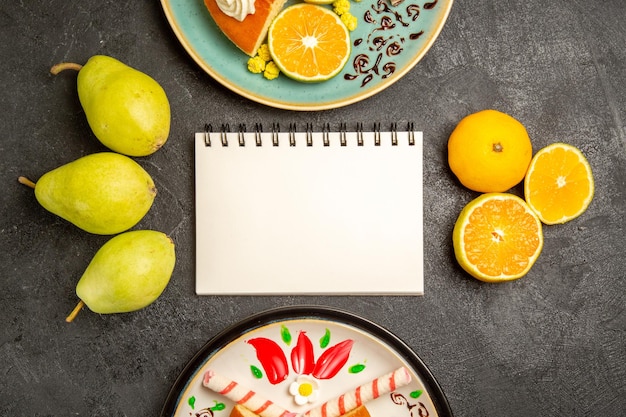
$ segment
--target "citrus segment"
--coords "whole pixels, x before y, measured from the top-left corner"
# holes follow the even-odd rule
[[[322,6],[305,3],[301,3],[285,8],[271,24],[268,34],[268,43],[270,52],[275,63],[284,74],[299,81],[312,82],[327,80],[338,74],[349,59],[351,46],[349,32],[338,16],[330,10]]]
[[[472,190],[482,192],[504,192],[518,184],[523,180],[532,157],[532,147],[530,139],[524,126],[517,120],[511,116],[496,110],[485,110],[468,115],[461,120],[450,135],[448,143],[448,161],[452,171],[463,185]]]
[[[524,276],[536,261],[543,247],[542,225],[538,217],[522,199],[512,194],[498,193],[487,193],[478,197],[466,205],[456,221],[453,233],[453,243],[456,259],[465,271],[477,279],[488,282],[499,282],[513,280]]]
[[[573,146],[562,143],[554,143],[540,150],[532,159],[524,184],[525,200],[545,224],[555,224],[564,223],[579,216],[587,209],[594,195],[594,182],[591,168],[587,160],[580,150]]]

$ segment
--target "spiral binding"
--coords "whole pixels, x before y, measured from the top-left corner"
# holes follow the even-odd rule
[[[228,133],[232,133],[230,124],[221,124],[219,132],[220,142],[223,147],[229,146]],[[245,123],[240,123],[237,129],[237,141],[239,146],[246,146],[245,140],[247,131],[247,127]],[[330,146],[330,133],[334,131],[331,130],[330,123],[324,123],[321,130],[322,136],[323,146]],[[279,123],[272,123],[271,132],[270,130],[272,146],[279,146],[279,139],[280,127]],[[313,137],[314,129],[312,123],[307,122],[304,130],[306,141],[306,146],[313,146]],[[262,146],[262,140],[263,126],[259,123],[255,123],[253,132],[256,146]],[[296,146],[296,134],[298,131],[295,123],[289,123],[288,136],[289,146]],[[348,131],[346,122],[340,123],[338,131],[340,135],[340,146],[347,146],[346,134]],[[374,146],[380,146],[381,142],[381,124],[377,122],[373,124],[374,140]],[[415,146],[415,137],[414,124],[408,121],[407,128],[409,146]],[[363,136],[364,130],[363,123],[359,122],[356,126],[357,140],[357,146],[364,146]],[[392,146],[398,146],[398,130],[397,123],[393,122],[390,128]],[[205,143],[208,147],[212,146],[210,133],[213,133],[213,128],[211,124],[206,124],[204,129],[205,135]]]

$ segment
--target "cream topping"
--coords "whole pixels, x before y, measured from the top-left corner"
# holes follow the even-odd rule
[[[255,0],[216,0],[217,4],[221,11],[239,21],[243,21],[247,15],[255,13],[255,5],[254,7]]]

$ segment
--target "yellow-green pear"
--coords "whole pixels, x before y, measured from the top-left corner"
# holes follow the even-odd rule
[[[20,182],[33,187],[36,198],[44,208],[90,233],[104,235],[116,234],[128,230],[139,222],[151,208],[156,194],[156,188],[152,178],[139,164],[129,157],[112,152],[101,152],[82,157],[46,173],[35,183],[23,177],[18,178]]]
[[[76,293],[80,300],[77,306],[65,320],[71,322],[82,308],[84,304],[95,313],[106,314],[131,312],[144,308],[156,300],[163,292],[170,280],[176,261],[174,242],[164,233],[152,230],[137,230],[123,233],[110,239],[98,250],[85,270],[76,287]]]
[[[65,69],[73,69],[78,70],[77,84],[78,96],[85,113],[88,123],[96,137],[111,150],[130,156],[146,156],[160,149],[168,139],[171,121],[170,106],[165,92],[158,82],[146,74],[126,65],[115,58],[102,55],[97,55],[90,58],[84,66],[73,63],[61,63],[52,67],[51,72],[56,74]]]

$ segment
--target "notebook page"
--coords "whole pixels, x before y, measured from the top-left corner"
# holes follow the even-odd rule
[[[295,146],[290,146],[288,132],[278,134],[279,146],[273,146],[270,132],[262,133],[262,146],[255,146],[253,133],[247,133],[245,147],[238,144],[238,133],[226,133],[229,145],[221,146],[219,133],[212,133],[211,146],[205,146],[205,133],[197,133],[196,139],[196,293],[204,294],[423,294],[422,160],[422,134],[415,132],[415,146],[409,146],[408,132],[397,132],[397,145],[391,145],[391,133],[381,132],[380,145],[375,146],[375,133],[363,132],[363,146],[357,146],[357,133],[347,132],[345,146],[341,146],[339,133],[328,134],[329,146],[324,146],[322,133],[312,133],[312,146],[307,146],[305,132],[295,134]]]

